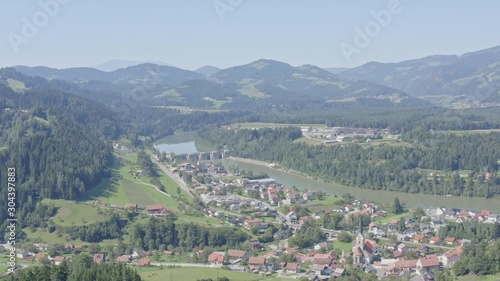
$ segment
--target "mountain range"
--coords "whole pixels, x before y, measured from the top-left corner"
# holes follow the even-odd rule
[[[186,70],[171,66],[149,63],[134,65],[109,71],[83,67],[79,68],[59,69],[44,67],[15,66],[15,70],[30,76],[39,76],[49,80],[60,80],[65,81],[85,90],[113,92],[153,106],[179,106],[191,108],[216,109],[230,109],[237,104],[270,104],[277,105],[294,101],[322,103],[351,103],[372,101],[377,104],[381,101],[387,104],[416,104],[423,101],[428,101],[441,106],[457,106],[490,104],[500,102],[500,46],[461,55],[438,55],[395,63],[371,62],[355,68],[332,68],[324,69],[311,65],[305,65],[294,67],[286,63],[267,59],[263,59],[244,65],[221,69],[208,65],[194,71]],[[133,62],[121,61],[113,61],[99,68],[108,70]]]
[[[454,55],[438,55],[395,63],[383,63],[373,62],[354,68],[343,71],[338,74],[340,77],[354,81],[365,80],[401,90],[414,97],[426,99],[439,104],[482,103],[500,102],[500,46],[464,54],[460,56]]]

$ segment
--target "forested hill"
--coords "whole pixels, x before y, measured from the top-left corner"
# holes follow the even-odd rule
[[[228,130],[211,127],[198,132],[197,143],[218,148],[225,146],[233,151],[234,155],[242,157],[277,163],[288,168],[329,181],[334,181],[345,185],[377,190],[387,190],[404,192],[493,198],[500,195],[500,181],[497,175],[500,161],[499,133],[458,135],[450,133],[430,132],[426,129],[418,128],[402,135],[406,145],[383,145],[377,146],[354,144],[346,144],[329,146],[321,145],[310,145],[300,142],[292,142],[301,136],[300,128],[294,128],[247,130]]]
[[[8,167],[16,168],[17,216],[22,217],[21,226],[29,223],[29,214],[35,210],[37,202],[44,198],[53,198],[76,199],[80,194],[100,181],[104,174],[105,168],[112,162],[112,148],[109,140],[122,134],[114,116],[106,107],[89,100],[58,91],[35,87],[27,88],[25,82],[7,77],[4,71],[0,76],[0,163],[0,182],[7,183]],[[3,195],[7,194],[7,184],[1,184],[0,191]],[[0,197],[0,205],[7,206],[7,196]],[[0,220],[4,223],[6,214],[0,211]]]

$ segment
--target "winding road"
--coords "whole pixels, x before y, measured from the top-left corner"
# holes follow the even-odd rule
[[[189,194],[188,195],[192,197],[192,198],[196,198],[195,197],[191,192],[191,191],[187,186],[184,181],[181,180],[179,176],[171,172],[165,165],[160,162],[156,155],[152,154],[151,159],[163,172],[177,183],[181,189],[182,189]]]

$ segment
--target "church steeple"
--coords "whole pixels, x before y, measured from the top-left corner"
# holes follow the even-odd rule
[[[358,234],[363,235],[362,222],[362,218],[360,215],[359,219]]]

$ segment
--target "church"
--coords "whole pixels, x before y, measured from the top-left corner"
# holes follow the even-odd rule
[[[362,266],[367,265],[372,263],[375,257],[379,255],[380,251],[380,247],[375,241],[364,238],[363,233],[361,218],[360,217],[359,224],[358,233],[353,243],[353,261],[354,265]]]

